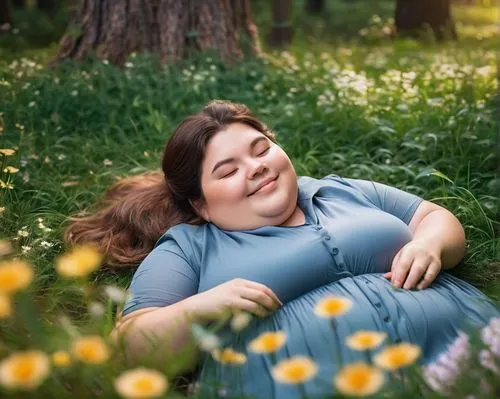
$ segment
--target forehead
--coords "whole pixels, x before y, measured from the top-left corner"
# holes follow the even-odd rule
[[[246,151],[251,142],[258,137],[265,137],[262,133],[250,126],[240,123],[235,123],[230,125],[223,130],[215,134],[208,142],[205,152],[205,160],[208,162],[216,162],[223,158],[235,156],[239,152]]]

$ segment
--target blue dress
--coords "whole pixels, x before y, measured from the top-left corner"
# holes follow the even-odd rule
[[[277,361],[296,355],[310,356],[320,367],[317,376],[305,385],[306,394],[313,396],[333,393],[332,378],[337,371],[335,347],[338,339],[342,344],[346,337],[361,329],[387,332],[387,343],[404,341],[418,344],[422,349],[421,364],[432,362],[456,337],[459,331],[486,325],[489,319],[500,314],[498,307],[481,292],[469,284],[445,272],[441,272],[429,288],[419,291],[394,289],[382,273],[389,271],[395,254],[413,238],[408,226],[416,209],[423,199],[393,187],[373,182],[330,175],[322,179],[298,177],[298,203],[307,218],[304,225],[290,227],[266,226],[252,230],[226,231],[210,223],[198,226],[183,224],[172,227],[163,235],[135,273],[130,288],[131,296],[123,311],[124,315],[141,308],[155,306],[166,306],[235,278],[242,278],[259,282],[272,289],[285,305],[266,318],[255,318],[248,328],[238,334],[225,332],[225,345],[247,354],[247,363],[236,370],[218,363],[209,356],[204,356],[200,377],[201,384],[212,379],[225,383],[229,389],[243,389],[244,393],[260,398],[296,398],[300,393],[297,387],[275,382],[271,376],[272,363],[271,358],[247,351],[248,342],[264,331],[285,331],[288,337],[286,345],[277,352]],[[334,333],[328,320],[318,318],[312,310],[318,300],[327,295],[345,296],[355,303],[350,311],[339,319]],[[363,360],[363,355],[341,344],[343,362]]]

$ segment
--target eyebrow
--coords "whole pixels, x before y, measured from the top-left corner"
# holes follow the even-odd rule
[[[234,159],[232,156],[231,158],[227,158],[220,161],[216,163],[211,173],[212,174],[214,173],[216,169],[223,165],[234,161]],[[256,145],[256,144],[262,140],[266,140],[267,142],[267,138],[264,136],[260,136],[255,138],[254,138],[250,144],[250,150],[254,150],[253,149]]]

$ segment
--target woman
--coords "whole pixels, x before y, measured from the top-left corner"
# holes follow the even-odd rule
[[[96,214],[75,220],[67,233],[71,242],[91,241],[107,250],[109,263],[121,264],[141,261],[130,286],[131,295],[113,334],[124,337],[130,353],[143,353],[148,347],[148,337],[169,330],[173,333],[166,345],[173,352],[192,340],[189,328],[191,320],[212,320],[226,311],[244,310],[258,316],[248,328],[238,334],[227,335],[225,345],[249,356],[241,371],[244,393],[264,398],[290,398],[299,394],[295,388],[273,381],[270,372],[272,365],[268,357],[247,352],[247,343],[264,331],[284,331],[289,338],[277,355],[278,360],[295,355],[308,355],[321,366],[317,377],[304,386],[310,396],[332,392],[331,378],[338,369],[331,356],[350,361],[363,358],[342,344],[341,353],[335,353],[336,344],[360,329],[387,332],[387,342],[412,342],[422,347],[422,363],[430,362],[451,343],[461,329],[483,326],[500,312],[482,293],[470,285],[442,271],[453,267],[463,258],[465,250],[464,232],[458,220],[446,209],[406,192],[382,184],[331,175],[319,180],[308,177],[297,177],[291,161],[276,142],[274,134],[242,105],[215,101],[208,104],[201,112],[182,121],[166,146],[163,159],[163,176],[152,174],[122,181],[109,191],[105,207]],[[343,296],[353,301],[352,309],[339,319],[334,333],[329,322],[316,316],[312,310],[318,300],[328,295]],[[213,377],[230,385],[233,381],[232,368],[222,366],[209,355],[202,362],[200,382],[208,381]]]

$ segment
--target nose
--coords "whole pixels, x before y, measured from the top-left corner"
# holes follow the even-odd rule
[[[266,164],[261,160],[257,159],[255,159],[251,161],[249,176],[250,179],[253,179],[268,170],[268,168]]]

